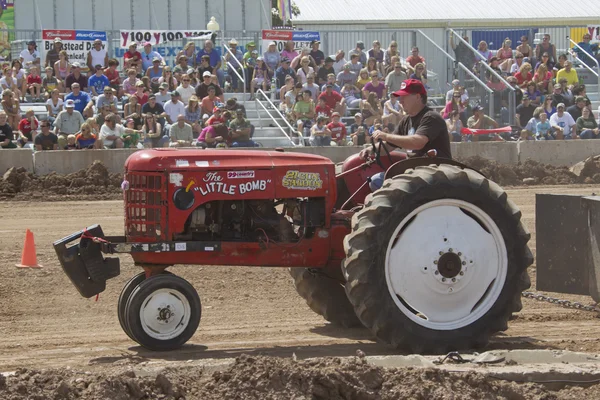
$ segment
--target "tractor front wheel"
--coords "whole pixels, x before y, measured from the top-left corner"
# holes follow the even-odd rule
[[[130,337],[143,346],[151,350],[160,351],[173,350],[179,348],[190,339],[198,328],[201,317],[201,304],[198,294],[192,285],[182,278],[171,274],[160,274],[141,281],[130,294],[125,307],[125,318]]]
[[[327,276],[324,272],[319,269],[313,269],[298,267],[288,269],[291,275],[297,292],[306,302],[309,307],[316,313],[320,315],[329,322],[348,328],[362,325],[347,297],[343,285],[339,281],[332,277]]]
[[[362,323],[379,339],[396,347],[419,353],[443,353],[453,350],[474,348],[487,344],[490,335],[507,329],[507,322],[513,312],[521,309],[520,295],[529,283],[526,268],[534,261],[527,244],[530,236],[520,221],[521,213],[498,185],[474,171],[444,164],[437,166],[419,167],[385,181],[383,187],[366,198],[365,207],[352,218],[352,231],[344,240],[346,255],[343,268],[347,280],[346,293]]]

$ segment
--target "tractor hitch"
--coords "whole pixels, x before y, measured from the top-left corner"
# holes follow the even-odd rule
[[[108,242],[104,239],[105,237],[101,228],[99,225],[94,225],[85,229],[65,237],[53,243],[54,248],[64,271],[79,292],[84,297],[89,298],[98,294],[104,291],[106,287],[106,281],[119,275],[120,273],[120,262],[118,258],[112,257],[104,257],[102,254],[104,248]],[[67,245],[79,239],[79,243],[69,246]]]

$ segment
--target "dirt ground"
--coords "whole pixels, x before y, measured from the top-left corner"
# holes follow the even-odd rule
[[[337,357],[354,355],[359,348],[369,355],[394,354],[389,348],[374,341],[372,335],[364,329],[342,329],[333,327],[311,311],[296,293],[285,269],[239,267],[177,266],[169,270],[190,281],[199,292],[203,305],[201,326],[189,343],[180,350],[166,353],[151,353],[134,344],[119,327],[116,311],[117,299],[125,281],[138,272],[128,256],[122,256],[121,276],[109,281],[98,301],[82,298],[62,271],[51,244],[55,240],[91,224],[100,223],[107,235],[123,234],[123,205],[121,201],[0,201],[0,260],[2,267],[0,283],[0,338],[0,371],[16,371],[16,375],[0,379],[0,399],[47,398],[125,399],[134,398],[212,398],[285,399],[474,398],[542,399],[600,397],[600,387],[553,392],[539,386],[484,380],[476,374],[455,374],[426,370],[401,370],[393,372],[365,365],[359,361],[342,364]],[[509,325],[509,330],[493,338],[488,349],[565,349],[600,354],[600,322],[593,313],[562,308],[524,298],[524,309]],[[530,245],[535,254],[535,193],[589,194],[600,191],[600,185],[519,187],[508,189],[509,196],[521,209],[524,221],[532,233]],[[13,266],[19,261],[26,227],[34,231],[40,270],[20,270]],[[200,367],[184,367],[187,360],[220,359],[238,357],[234,366],[222,372],[211,373]],[[167,369],[151,376],[137,376],[127,368],[141,363]],[[591,304],[590,297],[560,295],[564,298]],[[312,357],[334,357],[315,361],[301,361]],[[530,270],[535,290],[535,269],[534,265]],[[299,361],[292,361],[293,354]]]

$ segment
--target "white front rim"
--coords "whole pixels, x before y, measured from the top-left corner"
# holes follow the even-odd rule
[[[413,321],[427,328],[438,330],[450,330],[462,328],[478,320],[495,304],[505,283],[507,271],[507,252],[503,237],[497,225],[489,215],[473,204],[458,199],[440,199],[422,205],[405,217],[395,230],[388,245],[385,262],[385,271],[388,290],[398,308]]]
[[[140,315],[141,325],[145,333],[154,339],[163,340],[167,340],[175,338],[182,334],[189,324],[191,309],[189,302],[185,296],[179,290],[163,288],[155,291],[148,296],[144,301],[140,310]]]

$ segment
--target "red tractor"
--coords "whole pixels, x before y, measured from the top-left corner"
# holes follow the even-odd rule
[[[185,280],[165,270],[175,264],[262,266],[289,267],[296,289],[314,311],[333,323],[347,327],[363,325],[381,340],[393,346],[418,353],[437,353],[485,345],[493,333],[505,330],[511,314],[521,309],[521,292],[530,285],[527,269],[534,259],[527,245],[530,236],[520,221],[521,213],[500,187],[480,173],[456,161],[434,157],[407,158],[396,152],[364,161],[357,155],[349,157],[336,177],[336,165],[325,157],[280,151],[188,150],[162,150],[137,151],[126,161],[124,178],[125,236],[106,236],[97,224],[53,243],[63,268],[82,296],[91,297],[105,290],[106,281],[120,274],[119,259],[102,254],[128,253],[143,270],[126,284],[118,301],[118,317],[124,331],[133,340],[151,350],[172,350],[185,344],[197,330],[201,316],[201,302],[195,289]],[[368,184],[372,175],[385,171],[383,187],[371,194]]]

